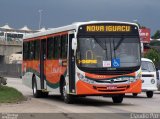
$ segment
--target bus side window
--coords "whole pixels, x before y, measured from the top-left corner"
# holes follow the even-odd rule
[[[54,37],[49,37],[47,40],[47,59],[53,59],[54,51]]]
[[[40,46],[40,42],[41,41],[38,40],[34,41],[34,58],[35,60],[39,60],[40,53],[39,50]]]
[[[55,36],[54,39],[54,53],[53,58],[55,59],[59,59],[60,57],[60,36]]]
[[[29,55],[29,59],[32,60],[34,59],[34,41],[31,41],[30,43],[30,47],[29,51],[30,49]]]
[[[23,60],[27,60],[28,58],[28,42],[23,42]]]
[[[31,51],[32,53],[31,48],[31,40],[29,43],[29,47],[28,45],[29,49],[29,53],[28,56],[29,54],[28,59],[31,60],[31,53],[32,55]]]
[[[68,44],[68,36],[66,35],[62,35],[61,38],[61,57],[62,59],[66,59],[67,58],[67,54]]]

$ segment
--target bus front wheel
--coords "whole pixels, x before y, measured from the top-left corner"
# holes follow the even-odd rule
[[[69,94],[67,94],[67,88],[65,80],[63,80],[61,88],[61,96],[64,101],[64,102],[69,104],[73,103],[73,96]]]
[[[124,96],[123,94],[120,95],[112,96],[113,103],[122,103]]]

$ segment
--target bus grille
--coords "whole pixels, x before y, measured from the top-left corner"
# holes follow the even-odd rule
[[[112,83],[112,81],[113,80],[96,80],[97,83]],[[129,81],[127,80],[120,80],[112,79],[115,81],[113,83],[121,83]]]

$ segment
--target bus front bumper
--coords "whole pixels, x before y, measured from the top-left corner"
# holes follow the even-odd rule
[[[78,81],[76,86],[77,86],[76,90],[76,94],[79,95],[105,95],[119,94],[132,93],[141,93],[142,82],[140,79],[135,82],[128,84],[123,84],[115,85],[117,84],[103,85],[89,84],[84,82],[80,80]]]

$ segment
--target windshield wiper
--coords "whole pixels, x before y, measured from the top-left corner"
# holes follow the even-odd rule
[[[100,41],[102,40],[97,40],[97,38],[95,36],[94,38],[96,42],[101,48],[105,50],[105,48],[103,46],[103,42]]]
[[[106,54],[106,59],[108,59],[107,49],[108,51],[107,47],[107,44],[105,39],[103,43],[101,40],[97,40],[97,38],[95,36],[94,38],[97,43],[97,45],[98,43],[100,47],[104,50],[105,50]]]
[[[115,43],[113,38],[113,43],[114,51],[113,49],[114,53],[114,58],[116,58],[115,46]]]
[[[118,49],[118,48],[121,44],[123,42],[124,38],[122,37],[119,41],[117,45],[114,47],[114,51]]]

